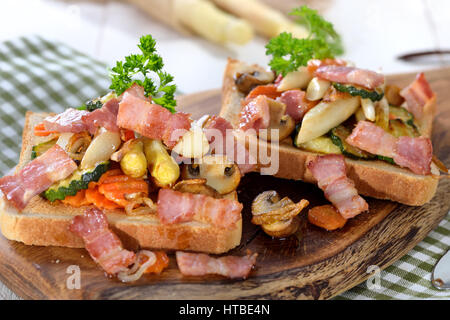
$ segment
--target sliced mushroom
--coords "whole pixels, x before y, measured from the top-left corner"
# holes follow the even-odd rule
[[[238,167],[235,163],[230,161],[226,156],[220,155],[210,155],[201,159],[200,163],[189,164],[183,166],[181,175],[183,179],[205,179],[207,180],[206,184],[216,190],[220,194],[226,194],[235,190],[238,186],[240,181],[241,175]]]
[[[76,133],[70,138],[68,142],[66,151],[70,154],[68,155],[73,155],[77,160],[81,160],[87,149],[92,141],[92,139],[88,132],[82,132],[80,133]]]
[[[286,106],[284,103],[271,99],[267,99],[269,106],[270,116],[270,120],[269,127],[265,130],[259,130],[258,134],[259,138],[269,141],[278,141],[282,140],[286,138],[294,131],[295,127],[295,122],[292,117],[286,114]]]
[[[262,225],[262,228],[265,233],[272,237],[277,238],[285,238],[291,235],[296,233],[300,225],[300,220],[297,216],[293,218],[288,220],[276,222],[272,224],[266,224]]]
[[[220,197],[217,191],[210,187],[211,186],[206,185],[207,180],[205,179],[186,179],[188,180],[183,180],[178,182],[173,188],[175,190],[180,192],[197,194],[201,194],[209,196],[216,198]]]
[[[254,200],[252,204],[252,223],[254,224],[261,225],[263,230],[269,235],[275,237],[286,237],[296,232],[300,222],[297,216],[309,203],[307,200],[303,199],[299,202],[295,203],[287,197],[281,199],[276,191],[271,190],[259,194]]]
[[[264,85],[273,82],[274,76],[272,72],[260,71],[252,71],[254,72],[237,73],[235,79],[235,83],[239,91],[245,94],[247,94],[255,87],[259,85]]]

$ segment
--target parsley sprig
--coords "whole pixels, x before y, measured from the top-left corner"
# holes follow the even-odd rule
[[[273,55],[269,65],[276,73],[284,76],[288,73],[296,70],[301,66],[305,66],[310,59],[319,59],[332,58],[343,53],[343,48],[340,36],[335,30],[332,23],[327,21],[314,10],[306,6],[302,6],[291,11],[290,14],[298,17],[297,22],[306,26],[310,32],[307,38],[301,39],[293,37],[291,33],[284,32],[271,39],[266,46],[266,55]]]
[[[173,76],[167,73],[162,70],[164,65],[162,58],[156,53],[156,42],[151,35],[147,35],[140,38],[140,42],[138,46],[143,54],[133,54],[125,57],[125,61],[117,61],[116,66],[112,68],[110,73],[111,81],[110,89],[114,90],[118,96],[131,87],[133,83],[136,83],[144,88],[144,92],[147,97],[151,97],[153,102],[164,107],[173,113],[175,112],[176,101],[174,97],[176,89],[176,85],[172,84]],[[154,80],[150,77],[152,72],[159,78],[159,85],[156,85]]]

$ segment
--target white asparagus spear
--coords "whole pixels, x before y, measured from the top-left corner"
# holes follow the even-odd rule
[[[222,11],[206,0],[126,0],[134,4],[156,19],[172,27],[181,32],[186,33],[186,28],[211,41],[223,44],[229,42],[239,44],[245,44],[253,38],[253,30],[250,24],[244,20],[230,15]]]
[[[301,26],[293,22],[280,12],[256,0],[210,0],[223,9],[250,22],[257,32],[269,38],[277,36],[280,33],[284,31],[292,33],[294,37],[303,38],[308,36],[308,31]]]

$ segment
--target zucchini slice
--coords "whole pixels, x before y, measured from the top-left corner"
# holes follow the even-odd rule
[[[351,134],[351,130],[350,130],[343,125],[339,125],[330,131],[330,136],[331,140],[335,145],[339,147],[341,151],[344,155],[354,159],[373,159],[375,156],[367,152],[353,146],[352,146],[345,141],[347,137]]]
[[[99,164],[93,168],[85,169],[77,169],[72,175],[65,179],[55,183],[48,189],[44,192],[43,196],[47,199],[52,202],[56,200],[63,200],[67,196],[74,196],[78,191],[89,188],[88,187],[89,182],[94,181],[98,181],[103,173],[107,171],[109,167],[109,160]]]
[[[419,136],[419,134],[415,126],[412,126],[407,124],[403,121],[399,119],[392,119],[394,120],[389,120],[389,133],[398,138],[399,137],[404,136],[415,137]]]
[[[297,147],[308,151],[321,153],[328,154],[341,154],[341,149],[333,143],[329,136],[324,135],[314,139],[298,145],[296,145]]]
[[[38,157],[44,153],[56,144],[58,138],[55,138],[48,141],[46,141],[32,147],[31,156],[31,160],[32,160]]]
[[[402,107],[398,107],[390,105],[389,108],[389,115],[390,119],[398,119],[411,126],[415,126],[414,123],[414,116],[408,111],[404,108]]]
[[[372,100],[374,102],[381,100],[383,98],[384,94],[383,92],[379,92],[375,90],[372,91],[361,88],[358,88],[354,86],[341,84],[339,83],[333,83],[333,86],[339,91],[348,93],[353,96],[359,96],[363,98]]]

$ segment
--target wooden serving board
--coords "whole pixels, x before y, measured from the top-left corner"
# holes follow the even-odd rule
[[[244,255],[247,249],[259,253],[256,268],[246,281],[229,280],[218,276],[198,277],[183,277],[179,272],[172,254],[169,268],[160,275],[146,275],[134,284],[124,284],[114,279],[108,279],[101,270],[89,257],[84,249],[28,246],[0,237],[0,280],[21,297],[31,299],[324,299],[332,297],[362,282],[370,276],[366,271],[369,266],[376,265],[383,269],[404,255],[426,236],[446,215],[450,207],[450,179],[442,179],[436,195],[431,202],[421,207],[410,207],[380,200],[369,199],[370,212],[362,214],[349,221],[343,229],[333,232],[328,232],[307,223],[304,213],[301,227],[296,235],[283,240],[272,239],[263,233],[259,227],[250,223],[250,205],[255,196],[265,190],[276,190],[283,196],[289,196],[294,202],[306,197],[313,206],[326,202],[321,191],[313,185],[297,181],[289,181],[252,173],[244,177],[239,188],[239,200],[244,203],[244,219],[242,244],[228,254]],[[435,120],[433,138],[435,154],[449,166],[450,162],[450,89],[450,69],[428,72],[426,75],[438,97],[438,113]],[[195,119],[203,114],[216,114],[220,107],[220,91],[212,90],[179,98],[180,109],[191,113]],[[72,265],[79,266],[81,273],[81,288],[69,290],[66,285],[68,277],[67,268]],[[389,82],[404,86],[414,78],[413,74],[389,76]]]

